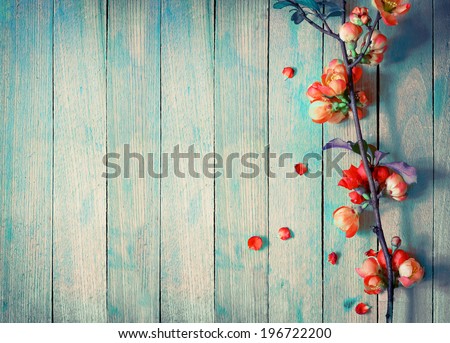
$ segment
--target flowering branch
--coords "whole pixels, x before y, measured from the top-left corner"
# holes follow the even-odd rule
[[[409,288],[423,279],[424,271],[420,264],[406,252],[399,249],[401,241],[399,237],[394,237],[391,242],[393,249],[388,248],[382,225],[379,207],[380,199],[384,194],[397,201],[404,201],[407,197],[407,190],[409,185],[416,182],[416,170],[403,162],[380,163],[388,154],[378,150],[375,146],[368,144],[363,138],[360,121],[364,116],[363,110],[369,103],[364,91],[356,91],[355,85],[362,75],[362,70],[358,64],[378,65],[383,59],[387,44],[387,38],[375,29],[381,19],[388,25],[396,25],[398,16],[408,12],[410,5],[401,3],[404,0],[373,0],[378,12],[373,24],[366,7],[355,7],[349,15],[350,22],[346,22],[346,1],[342,0],[343,8],[330,1],[308,0],[279,1],[273,6],[279,9],[292,5],[294,13],[291,19],[295,24],[299,24],[304,20],[319,31],[337,40],[341,48],[343,60],[333,59],[325,69],[320,82],[315,82],[308,88],[307,95],[310,100],[309,114],[314,123],[326,123],[337,124],[345,120],[348,116],[352,115],[357,138],[357,142],[346,142],[337,138],[326,144],[323,149],[338,148],[350,150],[361,156],[361,165],[357,168],[353,165],[347,170],[338,185],[351,190],[349,196],[353,204],[360,205],[355,209],[344,205],[333,211],[334,224],[345,233],[347,238],[353,237],[359,229],[359,216],[368,206],[372,207],[376,223],[372,228],[381,246],[381,250],[376,252],[371,249],[365,254],[369,257],[356,271],[364,280],[364,291],[369,294],[378,294],[387,288],[388,296],[388,305],[386,315],[386,322],[391,323],[393,319],[394,289],[400,285]],[[328,17],[342,17],[342,25],[338,34],[334,33],[327,22]],[[365,314],[370,307],[364,304],[359,304],[355,310],[359,314]],[[363,26],[368,30],[357,54],[358,40],[363,32]],[[321,21],[324,27],[319,26],[307,16],[313,16]]]

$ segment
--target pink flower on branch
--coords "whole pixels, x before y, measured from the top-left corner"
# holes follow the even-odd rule
[[[398,16],[406,14],[410,9],[411,5],[408,3],[406,3],[402,0],[371,0],[380,13],[383,20],[385,24],[389,26],[393,26],[398,24]]]

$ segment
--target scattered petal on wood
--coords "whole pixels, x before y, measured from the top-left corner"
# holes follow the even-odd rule
[[[294,69],[291,67],[285,67],[282,72],[282,74],[286,76],[288,78],[293,78],[293,77],[295,73]]]
[[[262,238],[258,236],[252,236],[248,241],[248,245],[249,249],[256,250],[260,250],[263,244]]]
[[[335,265],[337,263],[338,257],[336,253],[335,252],[331,252],[328,256],[328,261],[333,265]]]
[[[301,175],[305,174],[308,170],[307,166],[306,165],[302,163],[299,163],[295,165],[295,171],[300,175]]]
[[[359,303],[355,308],[355,312],[360,315],[364,315],[365,314],[369,311],[371,307],[368,305],[364,303]]]
[[[278,233],[281,240],[286,240],[290,238],[291,238],[291,233],[288,227],[283,227],[279,229]]]

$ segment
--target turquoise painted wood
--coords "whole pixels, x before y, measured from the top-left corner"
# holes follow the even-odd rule
[[[158,322],[160,313],[159,309],[160,201],[160,179],[149,177],[148,168],[159,173],[160,143],[160,1],[110,1],[108,5],[107,108],[107,152],[121,154],[119,159],[111,159],[111,163],[117,163],[122,167],[121,176],[108,178],[108,202],[107,206],[108,224],[108,296],[107,300],[108,320],[114,322]],[[134,153],[140,153],[142,157],[132,157]]]
[[[267,58],[268,42],[268,1],[247,2],[224,0],[218,0],[216,14],[215,94],[216,152],[223,157],[228,174],[216,180],[215,216],[216,232],[215,248],[216,266],[216,322],[268,322],[268,274],[269,270],[268,259],[270,248],[268,222],[268,183],[264,173],[265,166],[261,159],[249,159],[256,165],[260,172],[255,178],[244,178],[239,174],[252,172],[237,163],[230,162],[231,156],[241,156],[246,153],[263,153],[268,141],[268,86],[267,82],[268,62]],[[255,234],[264,237],[265,245],[263,250],[256,252],[247,248],[247,239]]]
[[[53,247],[53,320],[57,322],[103,322],[107,320],[106,309],[106,180],[101,176],[106,169],[101,162],[106,150],[106,1],[74,1],[62,0],[55,1],[54,20],[54,144]]]
[[[450,198],[450,190],[448,176],[450,169],[450,157],[448,145],[448,135],[450,131],[449,112],[449,100],[450,94],[448,81],[450,60],[448,52],[449,36],[445,33],[450,25],[450,15],[447,2],[443,0],[436,0],[434,8],[434,78],[434,118],[434,164],[433,177],[434,183],[434,224],[433,279],[433,296],[434,302],[433,313],[435,322],[450,322],[450,313],[447,308],[450,301],[449,282],[448,278],[450,267],[447,257],[450,250],[450,233],[448,229],[448,212],[447,203]]]
[[[170,164],[168,168],[168,177],[161,179],[161,322],[214,322],[214,180],[201,174],[201,159],[194,160],[193,171],[186,159],[180,161],[178,166]],[[164,0],[162,5],[161,48],[161,93],[162,97],[161,120],[161,140],[163,154],[173,154],[177,149],[185,155],[192,146],[194,153],[202,157],[206,154],[212,152],[214,147],[214,74],[214,10],[213,3],[209,1]],[[179,167],[180,177],[176,174]]]
[[[309,101],[304,95],[308,86],[321,75],[321,63],[317,63],[313,56],[320,60],[322,52],[322,35],[314,29],[304,26],[301,31],[287,19],[286,14],[271,8],[270,14],[269,85],[269,136],[270,152],[280,157],[270,160],[270,168],[275,175],[269,180],[269,288],[269,321],[274,322],[320,322],[322,318],[322,221],[321,208],[322,204],[321,169],[322,127],[311,122],[307,113]],[[293,174],[293,165],[301,161],[308,165],[310,171],[306,177],[286,177]],[[289,227],[295,238],[284,242],[278,238],[278,230],[282,227]],[[296,75],[293,79],[287,80],[280,76],[284,66],[296,66]],[[282,154],[292,154],[291,158],[282,162]]]
[[[51,322],[52,304],[52,157],[53,152],[52,137],[52,19],[53,5],[45,1],[36,1],[18,5],[15,1],[1,1],[0,6],[0,29],[2,36],[0,43],[0,162],[0,322]]]
[[[275,0],[135,0],[56,0],[22,1],[0,0],[0,75],[0,322],[383,322],[387,298],[364,295],[362,281],[353,270],[364,260],[364,252],[378,244],[370,230],[371,216],[365,215],[360,233],[350,241],[333,225],[332,212],[339,206],[349,204],[347,191],[337,186],[340,170],[330,170],[332,157],[322,153],[321,146],[331,138],[356,139],[351,121],[336,125],[315,125],[308,117],[307,85],[320,78],[323,66],[341,54],[334,42],[304,24],[297,26],[290,22],[288,12],[271,9]],[[450,158],[448,154],[449,3],[444,0],[425,2],[411,0],[412,8],[396,28],[380,27],[390,40],[384,63],[378,68],[366,68],[358,87],[365,88],[372,103],[362,124],[366,140],[391,153],[392,160],[405,160],[419,169],[419,183],[412,188],[407,202],[383,201],[382,218],[388,238],[401,234],[405,247],[425,263],[426,280],[411,290],[396,290],[395,322],[449,322],[450,299],[448,210]],[[264,237],[264,248],[259,251],[248,250],[247,239],[254,234]],[[193,145],[194,164],[182,157],[177,167],[171,154],[178,148],[184,154]],[[288,177],[297,162],[308,162],[309,173],[302,177]],[[353,309],[360,300],[372,305],[371,313],[358,317]],[[360,161],[347,153],[338,164],[343,170]],[[278,237],[279,227],[289,226],[294,238],[282,242]],[[296,68],[296,76],[286,81],[281,72],[286,65]],[[333,250],[339,254],[339,263],[333,267],[326,258]],[[370,0],[347,1],[349,9],[358,4],[370,6]],[[254,166],[260,170],[256,178],[243,177],[239,173],[251,173]],[[117,166],[121,167],[120,176],[106,178]],[[262,159],[264,151],[276,154],[275,158]],[[178,166],[184,177],[175,176]]]
[[[383,100],[380,104],[380,123],[379,127],[380,149],[384,151],[391,151],[391,159],[404,161],[416,167],[418,172],[418,184],[409,191],[409,200],[402,203],[396,203],[392,207],[387,200],[382,205],[382,215],[388,237],[398,234],[404,239],[402,245],[422,262],[427,272],[424,282],[412,289],[399,289],[396,293],[396,306],[394,320],[400,322],[431,322],[433,314],[432,303],[433,267],[432,263],[433,253],[433,173],[433,82],[432,20],[432,9],[430,5],[419,1],[414,4],[403,23],[395,28],[387,28],[383,31],[391,38],[391,46],[398,47],[387,52],[385,63],[380,66],[380,96]],[[384,315],[386,302],[385,296],[380,296],[380,317]],[[437,227],[438,232],[445,229]]]

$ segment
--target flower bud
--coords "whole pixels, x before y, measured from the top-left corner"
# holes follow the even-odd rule
[[[371,22],[371,19],[369,15],[368,8],[364,7],[355,7],[349,16],[351,22],[356,25],[361,26],[366,25]]]
[[[400,237],[398,236],[394,236],[393,238],[392,236],[391,244],[395,249],[399,248],[401,246],[401,242],[402,242]]]
[[[288,78],[293,78],[293,77],[295,73],[294,69],[290,67],[285,67],[282,72],[282,74],[286,76]]]
[[[407,196],[407,186],[408,186],[404,180],[400,175],[396,173],[392,173],[386,180],[386,190],[387,192],[394,200],[398,201],[402,201],[406,200]]]
[[[345,22],[341,27],[339,33],[340,38],[345,42],[354,42],[358,40],[363,31],[361,27],[350,22]]]

